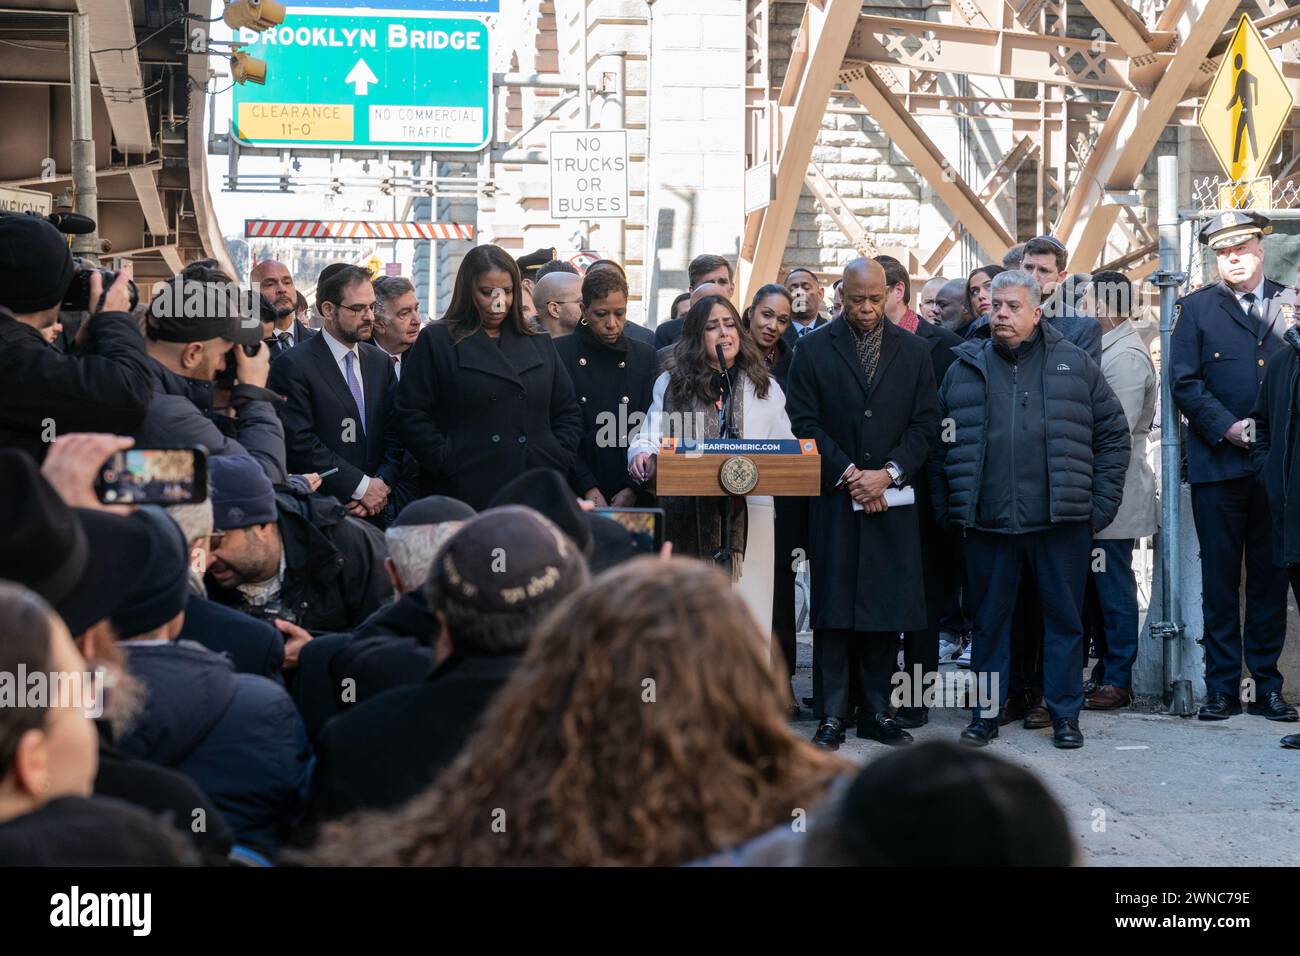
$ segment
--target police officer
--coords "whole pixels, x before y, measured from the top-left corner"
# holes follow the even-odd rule
[[[1268,358],[1282,347],[1286,326],[1278,299],[1285,287],[1264,277],[1262,236],[1272,228],[1265,216],[1235,209],[1216,216],[1201,230],[1200,241],[1214,251],[1221,280],[1178,300],[1169,365],[1174,401],[1188,423],[1187,470],[1202,562],[1206,699],[1197,716],[1203,720],[1222,720],[1241,712],[1242,653],[1256,687],[1247,711],[1272,720],[1296,721],[1298,712],[1282,696],[1282,676],[1277,666],[1285,635],[1287,575],[1271,559],[1271,520],[1264,488],[1254,475],[1249,452],[1255,425],[1248,417],[1262,383]],[[1244,628],[1239,626],[1239,592],[1243,553],[1246,566],[1246,607]]]

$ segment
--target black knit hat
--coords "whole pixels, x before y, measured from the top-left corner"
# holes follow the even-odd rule
[[[477,513],[471,506],[457,499],[444,496],[432,495],[412,501],[403,508],[389,527],[393,528],[411,526],[440,524],[451,521],[465,521],[474,517]]]
[[[75,267],[66,239],[51,223],[40,217],[27,215],[0,216],[0,304],[19,314],[39,312],[56,305],[62,301],[75,273]]]
[[[85,534],[73,511],[63,501],[41,474],[34,460],[25,453],[15,450],[2,450],[0,454],[0,486],[8,492],[0,497],[0,526],[5,530],[0,536],[0,578],[20,582],[56,606],[73,592],[81,578],[87,561],[88,546]]]
[[[211,456],[208,461],[209,477],[209,496],[212,502],[215,530],[226,531],[278,521],[278,510],[273,486],[257,461],[249,456],[223,456]]]
[[[464,524],[442,547],[430,572],[430,587],[476,610],[486,613],[524,611],[567,584],[570,591],[575,577],[585,575],[585,560],[571,539],[552,522],[529,507],[507,506],[487,510]]]
[[[149,557],[154,547],[154,535],[149,525],[138,513],[125,516],[89,509],[73,509],[88,540],[88,557],[82,579],[74,592],[55,606],[71,633],[76,636],[105,618],[111,618],[118,609],[129,603],[139,584],[140,569],[149,563]]]
[[[126,639],[155,630],[173,619],[184,609],[188,595],[187,561],[189,546],[179,526],[160,508],[150,506],[142,508],[133,516],[149,535],[149,549],[144,561],[135,568],[135,586],[130,590],[128,599],[109,616],[119,637]]]
[[[574,493],[563,476],[553,469],[535,468],[522,474],[501,488],[489,503],[489,509],[510,505],[522,505],[535,510],[552,521],[576,543],[584,556],[590,556],[592,547],[590,527]]]

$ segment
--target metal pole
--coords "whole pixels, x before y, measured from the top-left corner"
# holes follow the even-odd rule
[[[579,94],[581,110],[582,130],[590,129],[590,94],[588,80],[588,33],[589,29],[588,20],[588,0],[581,0],[582,9],[581,18],[581,33],[580,52],[581,62],[579,88]],[[582,219],[583,249],[589,249],[591,244],[590,235],[590,220]]]
[[[1160,537],[1162,614],[1165,620],[1150,623],[1150,635],[1163,641],[1164,698],[1171,715],[1191,716],[1193,709],[1191,682],[1182,678],[1182,655],[1181,584],[1179,572],[1179,508],[1181,500],[1180,445],[1178,413],[1172,397],[1172,378],[1168,371],[1171,353],[1171,337],[1175,322],[1174,308],[1178,290],[1187,278],[1180,270],[1178,190],[1179,182],[1178,156],[1169,155],[1158,158],[1158,238],[1160,269],[1151,279],[1160,290],[1161,392],[1161,485],[1162,523]]]
[[[608,66],[612,66],[614,85],[613,90],[606,90],[601,119],[602,128],[626,130],[626,52],[617,52],[610,55],[606,63],[602,67],[602,78]],[[613,220],[612,247],[609,253],[610,257],[623,264],[626,253],[626,234],[625,229],[626,219]]]
[[[74,212],[87,216],[98,224],[98,211],[95,154],[92,118],[89,17],[83,13],[70,16],[71,131],[72,135],[71,150]],[[74,237],[72,247],[74,253],[97,262],[100,245],[97,228],[91,233]]]

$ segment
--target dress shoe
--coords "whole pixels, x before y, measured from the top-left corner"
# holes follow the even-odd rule
[[[990,719],[976,718],[960,733],[959,742],[968,746],[981,747],[987,746],[989,742],[999,736],[998,722]]]
[[[1084,705],[1086,709],[1095,710],[1114,710],[1129,706],[1132,700],[1131,692],[1127,689],[1105,684],[1088,693],[1085,698]]]
[[[860,738],[869,739],[891,746],[905,745],[913,742],[913,737],[899,726],[898,722],[886,713],[869,714],[860,715],[855,736]]]
[[[1204,704],[1199,708],[1197,716],[1199,720],[1224,720],[1241,712],[1240,702],[1226,694],[1219,692],[1209,694]]]
[[[924,707],[899,707],[894,717],[895,722],[904,729],[915,729],[928,724],[928,709]]]
[[[1000,711],[998,721],[999,725],[1005,725],[1017,720],[1024,718],[1028,710],[1028,701],[1023,695],[1015,695],[1009,697]]]
[[[1052,718],[1042,699],[1038,698],[1035,702],[1029,705],[1023,720],[1023,726],[1027,729],[1042,729],[1053,725]]]
[[[1276,691],[1268,694],[1263,702],[1256,701],[1247,704],[1247,712],[1252,715],[1263,716],[1270,720],[1284,722],[1292,722],[1300,720],[1300,716],[1297,712],[1296,708],[1286,701],[1281,692]]]
[[[1291,734],[1281,738],[1281,743],[1282,747],[1290,749],[1300,749],[1300,734]]]
[[[1084,746],[1084,737],[1079,727],[1077,719],[1071,718],[1063,718],[1053,721],[1054,739],[1054,745],[1060,749],[1075,749]]]
[[[826,750],[838,750],[840,745],[845,739],[844,725],[843,721],[837,718],[831,718],[822,722],[812,740],[813,744]]]

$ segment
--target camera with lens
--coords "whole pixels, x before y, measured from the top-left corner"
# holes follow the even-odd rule
[[[255,344],[238,344],[232,347],[226,356],[225,368],[216,376],[216,383],[229,387],[233,385],[236,377],[236,349],[242,349],[247,357],[251,358],[256,356],[262,346],[261,342]],[[266,296],[258,294],[259,320],[264,326],[268,323],[274,323],[277,318],[274,307]]]
[[[292,609],[284,607],[281,601],[277,599],[262,605],[247,605],[244,609],[248,615],[273,625],[275,620],[281,620],[294,624],[298,624],[298,619]]]
[[[91,291],[90,278],[97,271],[102,278],[102,290],[98,301],[94,305],[93,311],[98,311],[101,307],[108,290],[119,274],[116,271],[96,268],[84,259],[74,259],[76,270],[62,301],[61,309],[68,311],[92,311],[92,306],[90,302]],[[130,310],[134,310],[138,304],[138,289],[133,281],[128,280],[128,288],[130,303]]]

